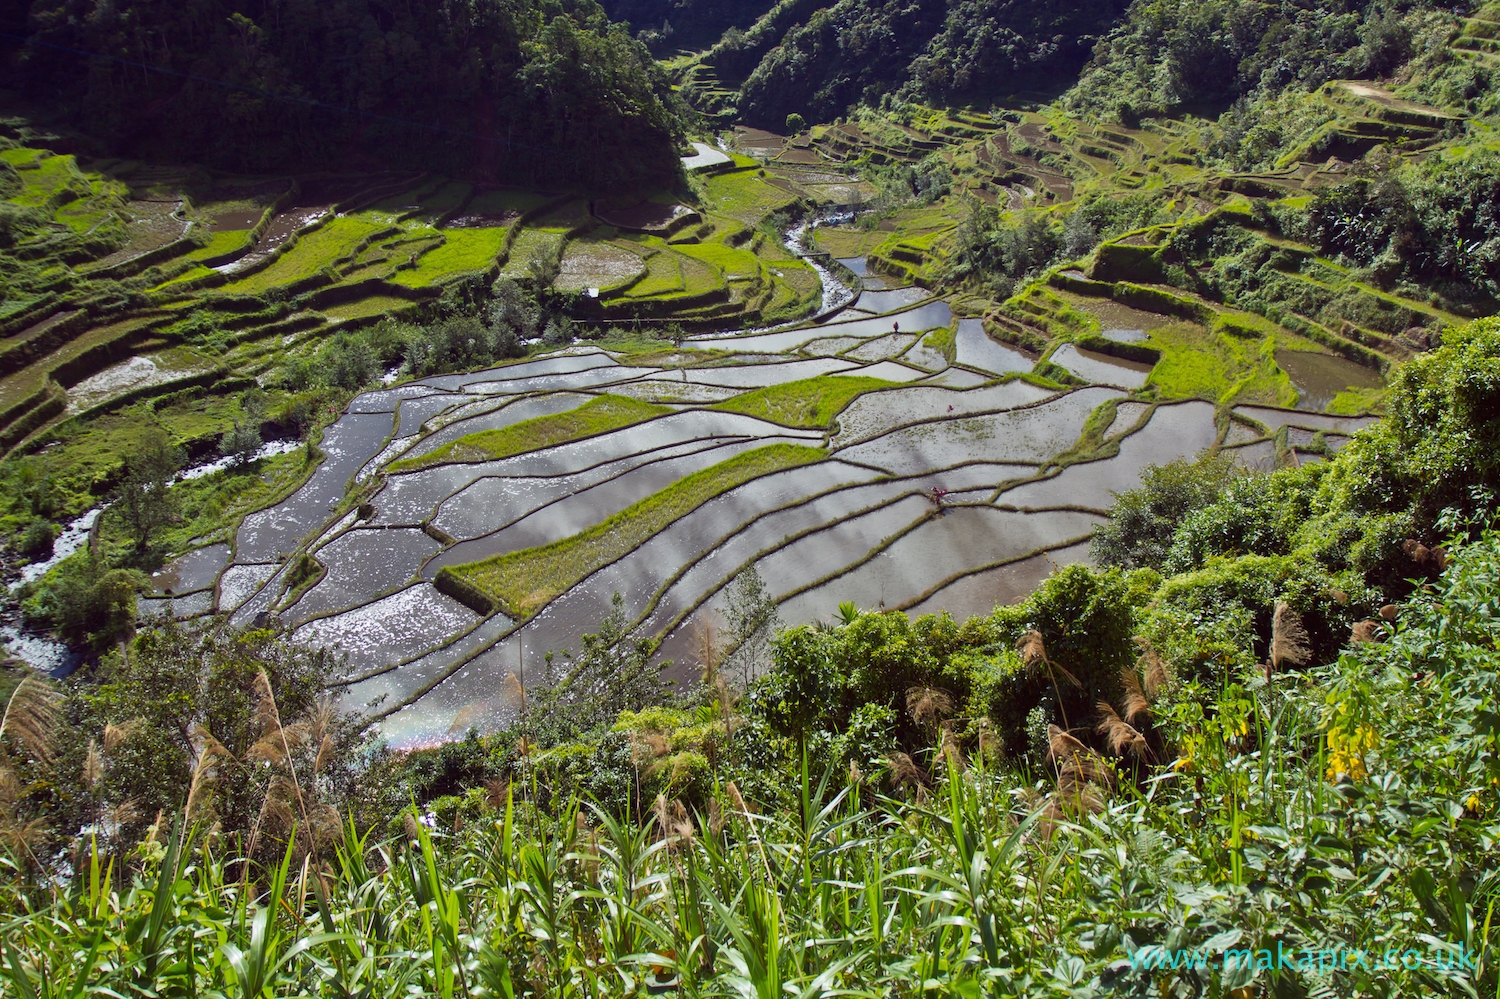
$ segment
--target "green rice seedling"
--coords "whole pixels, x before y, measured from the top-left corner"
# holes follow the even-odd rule
[[[439,573],[439,586],[447,575],[487,593],[511,616],[528,617],[594,571],[627,554],[672,523],[714,497],[755,478],[823,459],[827,454],[822,449],[780,444],[751,450],[690,475],[576,535],[545,545],[463,565],[444,567]]]
[[[394,283],[411,287],[421,287],[441,282],[443,279],[469,273],[485,272],[494,266],[505,239],[506,229],[496,228],[463,228],[442,230],[444,242],[418,257],[416,267],[397,271],[391,279]]]
[[[895,383],[867,376],[824,375],[751,391],[716,404],[710,408],[754,416],[789,427],[828,427],[839,413],[861,393],[895,387]]]
[[[623,428],[671,412],[669,408],[650,404],[625,396],[605,395],[563,413],[532,418],[507,427],[468,434],[427,454],[394,462],[388,467],[390,472],[405,472],[442,464],[496,460],[550,447]]]

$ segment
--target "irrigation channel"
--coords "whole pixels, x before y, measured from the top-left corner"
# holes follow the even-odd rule
[[[593,346],[577,346],[491,370],[425,378],[361,394],[323,437],[324,460],[304,485],[281,504],[246,517],[233,540],[184,554],[156,576],[158,593],[141,601],[142,614],[225,615],[237,626],[276,620],[298,640],[341,649],[348,661],[339,690],[344,707],[364,711],[394,746],[421,744],[501,724],[517,706],[506,701],[507,673],[531,686],[545,682],[544,654],[571,649],[609,613],[614,593],[640,632],[662,638],[659,655],[675,663],[668,674],[689,683],[698,671],[689,636],[695,623],[722,616],[730,581],[755,566],[788,626],[828,617],[844,599],[866,607],[971,615],[1023,597],[1056,566],[1089,558],[1087,541],[1119,491],[1137,486],[1142,468],[1220,445],[1249,465],[1267,466],[1298,448],[1335,449],[1368,420],[1241,406],[1241,420],[1216,422],[1214,405],[1197,401],[1154,405],[1128,398],[1145,373],[1106,354],[1054,357],[1092,385],[1052,391],[1005,375],[1030,370],[1037,359],[986,336],[978,320],[955,320],[947,302],[910,287],[847,288],[816,260],[825,283],[825,314],[797,327],[696,336],[647,365]],[[617,520],[562,569],[575,572],[554,590],[528,594],[519,613],[481,613],[434,585],[440,570],[564,541],[625,511],[625,522],[686,477],[774,444],[817,449],[816,459],[773,468],[679,509],[621,543]],[[572,410],[606,394],[655,405],[633,424],[490,461],[444,448],[470,435]],[[832,374],[875,378],[884,383],[856,397],[829,428],[809,428],[767,407],[714,407],[753,391]],[[1112,413],[1103,446],[1076,460],[1084,427]],[[955,328],[952,347],[939,349],[923,333]],[[856,276],[864,261],[841,261]]]

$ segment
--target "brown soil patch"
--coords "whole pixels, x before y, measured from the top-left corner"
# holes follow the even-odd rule
[[[812,149],[793,148],[785,151],[777,158],[777,162],[786,163],[810,165],[822,163],[822,158]]]
[[[443,228],[501,228],[508,227],[520,218],[521,212],[494,213],[465,214],[453,218],[444,223]]]
[[[691,210],[681,204],[664,204],[653,202],[643,202],[631,207],[596,211],[596,217],[608,224],[624,229],[647,230],[667,228],[677,217]]]

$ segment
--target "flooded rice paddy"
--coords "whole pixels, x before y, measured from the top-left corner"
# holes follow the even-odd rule
[[[1057,565],[1088,560],[1087,540],[1119,492],[1138,486],[1142,469],[1222,444],[1244,464],[1313,459],[1340,446],[1368,420],[1261,407],[1240,407],[1226,431],[1208,402],[1156,403],[1129,396],[1145,379],[1144,366],[1069,347],[1051,357],[1090,385],[1062,389],[1015,378],[1035,365],[1036,357],[987,336],[979,320],[958,319],[952,348],[936,349],[922,333],[956,324],[948,304],[916,289],[864,292],[824,320],[794,328],[697,336],[649,365],[589,345],[484,371],[424,378],[360,395],[320,442],[324,459],[306,483],[277,507],[246,517],[232,541],[185,554],[158,573],[146,608],[187,616],[217,612],[240,624],[276,620],[301,640],[339,650],[345,658],[339,689],[344,707],[365,712],[394,745],[414,745],[503,724],[517,707],[507,700],[511,672],[532,688],[549,682],[545,654],[571,649],[607,615],[616,592],[637,631],[659,639],[670,677],[690,683],[698,672],[688,635],[697,622],[723,617],[730,582],[753,566],[777,600],[783,625],[826,619],[840,603],[967,616],[1023,597]],[[523,620],[479,613],[436,588],[439,570],[561,542],[619,515],[634,516],[687,477],[774,443],[822,450],[822,461],[769,471],[674,512],[627,553],[589,571]],[[570,411],[608,393],[673,405],[634,424],[508,457],[393,469],[392,461],[427,455],[464,437]],[[855,398],[827,428],[797,427],[709,406],[740,395],[826,375],[864,375],[893,383]],[[1162,318],[1127,310],[1113,316],[1119,339]],[[1102,405],[1115,408],[1101,443],[1095,415]]]
[[[1326,408],[1338,394],[1348,389],[1373,388],[1381,386],[1383,382],[1378,372],[1344,358],[1320,353],[1282,349],[1275,352],[1276,363],[1285,371],[1299,394],[1297,408],[1316,413]]]

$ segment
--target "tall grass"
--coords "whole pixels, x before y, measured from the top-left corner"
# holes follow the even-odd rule
[[[1095,808],[1019,777],[949,753],[939,774],[910,801],[884,797],[862,774],[816,775],[802,756],[793,808],[762,815],[729,782],[718,787],[705,815],[660,797],[647,815],[616,816],[576,799],[550,811],[534,806],[536,788],[524,777],[496,792],[495,807],[479,824],[438,830],[432,817],[409,811],[397,836],[380,841],[351,827],[327,854],[297,854],[294,834],[279,864],[255,870],[210,833],[179,828],[116,862],[83,841],[71,885],[8,883],[0,993],[28,998],[83,995],[362,996],[745,996],[918,995],[989,996],[1303,994],[1309,985],[1328,995],[1495,995],[1493,904],[1473,915],[1484,889],[1399,861],[1400,844],[1364,856],[1348,802],[1364,793],[1346,781],[1330,789],[1317,757],[1284,753],[1318,738],[1323,697],[1264,688],[1255,697],[1221,699],[1217,722],[1202,728],[1190,764],[1135,782],[1122,770],[1110,801]],[[1430,966],[1325,974],[1303,968],[1223,972],[1224,948],[1425,947],[1462,944],[1478,963],[1461,973]],[[1207,955],[1200,966],[1132,970],[1129,956],[1174,955],[1179,947]],[[1270,751],[1245,753],[1245,739],[1256,738]]]

